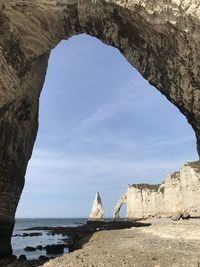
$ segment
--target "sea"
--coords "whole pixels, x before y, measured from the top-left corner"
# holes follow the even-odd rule
[[[27,259],[30,260],[37,259],[41,256],[51,257],[54,255],[46,255],[46,250],[37,250],[32,252],[28,252],[23,249],[28,246],[32,247],[36,247],[40,245],[44,247],[44,246],[54,244],[63,244],[62,238],[63,240],[63,235],[48,235],[46,231],[36,230],[24,230],[26,229],[36,227],[56,227],[60,226],[65,227],[73,227],[81,225],[86,223],[88,219],[84,218],[45,218],[41,219],[35,218],[32,219],[28,218],[22,219],[16,219],[12,240],[13,254],[18,257],[21,255],[26,255]],[[15,235],[23,235],[23,233],[32,233],[34,232],[42,232],[42,236],[34,236],[30,237],[14,236]],[[68,248],[64,249],[64,253],[68,253]],[[60,256],[64,254],[62,254],[55,256]]]

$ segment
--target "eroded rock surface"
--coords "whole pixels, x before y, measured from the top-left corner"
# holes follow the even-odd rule
[[[126,215],[127,219],[139,218],[158,217],[171,217],[179,219],[181,217],[185,218],[192,217],[200,217],[200,161],[184,164],[179,171],[167,176],[166,180],[160,185],[151,185],[145,184],[129,185],[127,193],[127,213]]]
[[[113,211],[113,221],[117,221],[119,218],[119,213],[122,206],[122,205],[127,203],[127,194],[125,193],[122,195],[121,196],[116,205]]]
[[[97,192],[95,196],[95,197],[91,211],[88,221],[104,221],[104,212],[102,204],[101,198],[98,192]]]
[[[146,79],[171,101],[184,114],[194,130],[197,138],[198,150],[200,155],[200,70],[199,66],[200,58],[200,29],[199,25],[200,13],[200,7],[197,0],[171,0],[167,1],[159,0],[97,0],[1,0],[0,5],[0,139],[0,238],[0,258],[12,253],[10,241],[13,227],[16,208],[24,185],[24,178],[28,161],[30,159],[38,128],[38,110],[40,93],[44,82],[50,51],[63,39],[67,39],[72,36],[81,33],[86,33],[98,38],[107,44],[117,47],[126,58],[142,75]]]

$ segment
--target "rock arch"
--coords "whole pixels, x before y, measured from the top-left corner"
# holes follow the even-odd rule
[[[196,0],[171,0],[167,1],[159,0],[68,0],[2,0],[0,6],[0,142],[0,257],[6,257],[12,253],[10,239],[13,229],[15,212],[24,184],[24,178],[28,161],[31,156],[33,145],[37,134],[39,98],[45,77],[50,51],[63,39],[67,39],[72,36],[81,33],[86,33],[95,36],[107,44],[117,47],[127,59],[142,75],[146,79],[171,101],[185,115],[195,132],[197,139],[198,152],[200,155],[200,69],[199,65],[200,59],[200,29],[199,25],[200,13],[200,8]]]
[[[114,208],[113,213],[113,221],[115,221],[119,220],[119,215],[122,205],[127,204],[127,193],[123,193],[125,194],[122,194],[120,198]]]

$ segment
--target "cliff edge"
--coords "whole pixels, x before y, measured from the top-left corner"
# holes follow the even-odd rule
[[[176,172],[167,176],[166,180],[160,185],[136,184],[130,185],[128,186],[127,195],[127,210],[126,219],[133,219],[153,217],[173,217],[179,214],[179,216],[184,214],[188,217],[200,217],[200,160],[195,162],[189,162],[184,164],[179,171]]]

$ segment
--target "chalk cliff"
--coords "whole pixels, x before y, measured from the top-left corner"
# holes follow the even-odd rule
[[[37,132],[38,122],[39,96],[44,82],[50,51],[62,40],[67,39],[76,34],[85,33],[98,38],[105,43],[118,48],[130,64],[136,68],[146,80],[168,98],[184,115],[193,128],[196,134],[198,151],[200,155],[200,65],[200,6],[197,0],[171,0],[167,1],[159,0],[79,0],[1,0],[0,7],[0,143],[0,257],[6,257],[12,254],[10,238],[13,230],[15,213],[24,184],[24,179],[28,162],[31,156]]]
[[[127,211],[126,218],[129,219],[137,218],[160,217],[172,217],[178,214],[187,214],[193,217],[200,217],[200,161],[184,164],[179,171],[167,176],[166,180],[162,184],[158,185],[138,184],[128,186],[127,195]]]
[[[121,196],[116,205],[113,211],[113,221],[117,221],[119,218],[119,213],[122,206],[122,205],[127,203],[127,195],[126,193],[122,195]]]
[[[95,197],[91,211],[88,221],[104,221],[104,212],[102,204],[101,198],[98,192],[97,192],[95,196]]]

